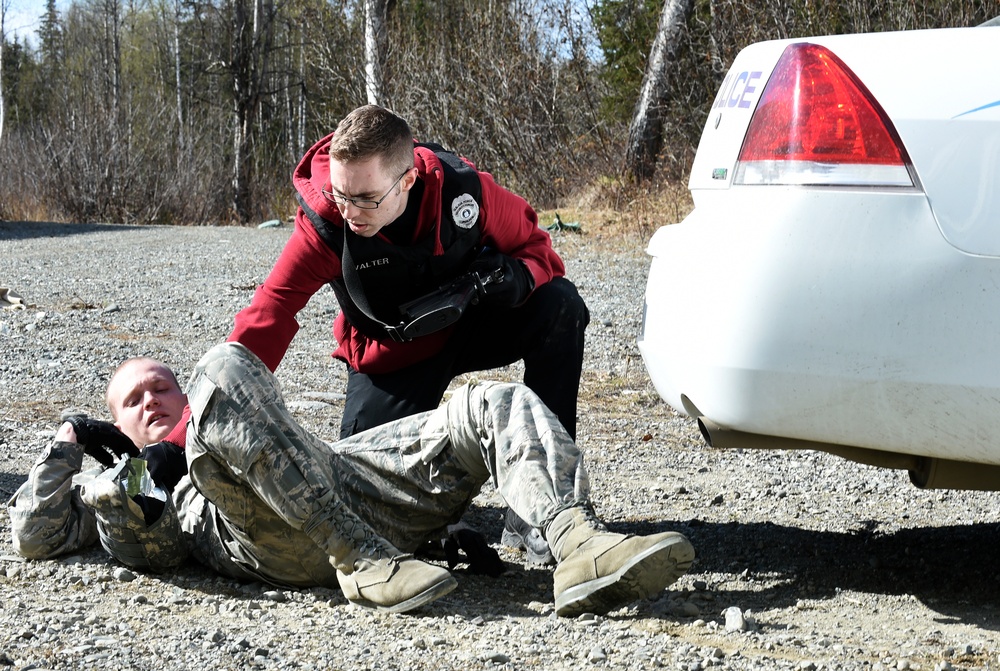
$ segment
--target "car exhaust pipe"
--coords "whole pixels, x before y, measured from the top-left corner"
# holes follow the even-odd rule
[[[1000,491],[1000,466],[924,457],[828,443],[749,433],[725,428],[703,417],[697,417],[698,427],[707,445],[711,447],[781,450],[810,450],[827,452],[846,459],[867,465],[908,471],[912,484],[921,489],[938,489],[992,491]]]
[[[918,458],[918,467],[909,471],[911,482],[920,489],[947,489],[985,491],[1000,491],[1000,466],[995,465],[928,458]]]

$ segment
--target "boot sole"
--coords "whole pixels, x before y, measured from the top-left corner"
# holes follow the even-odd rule
[[[649,598],[659,593],[682,576],[690,567],[695,556],[694,548],[686,538],[678,536],[667,538],[634,557],[613,574],[583,583],[566,590],[555,598],[556,613],[560,616],[571,617],[586,613],[603,614],[637,600]]]
[[[458,584],[457,580],[452,576],[448,576],[448,578],[432,586],[423,592],[399,603],[389,606],[382,605],[366,600],[352,600],[351,603],[361,607],[374,609],[380,612],[397,614],[414,610],[446,595],[454,590]]]

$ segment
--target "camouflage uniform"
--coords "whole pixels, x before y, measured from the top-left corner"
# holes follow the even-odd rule
[[[84,454],[83,445],[67,442],[55,442],[45,450],[29,472],[28,479],[8,502],[13,544],[16,551],[23,556],[36,559],[49,558],[72,552],[98,542],[95,513],[82,502],[79,491],[81,486],[99,476],[102,470],[96,468],[81,473]]]
[[[122,563],[139,568],[162,570],[176,566],[191,554],[229,576],[248,580],[259,577],[245,571],[229,558],[220,542],[211,504],[195,489],[187,477],[182,478],[159,519],[147,526],[135,502],[122,495],[120,482],[114,477],[116,469],[102,470],[98,468],[82,471],[84,446],[76,443],[56,441],[45,450],[29,472],[27,480],[8,502],[13,546],[20,555],[33,559],[48,559],[78,551],[100,541],[107,551]]]
[[[525,385],[485,382],[461,387],[440,408],[383,425],[328,445],[298,425],[285,408],[276,379],[242,344],[226,343],[213,348],[198,364],[189,384],[188,397],[191,409],[187,438],[188,475],[173,493],[174,503],[193,552],[199,559],[227,575],[295,586],[338,585],[331,558],[338,543],[358,544],[373,536],[384,538],[403,551],[411,551],[445,534],[447,525],[457,522],[485,482],[490,479],[508,506],[533,526],[543,527],[562,510],[589,502],[589,484],[580,453],[559,421]],[[78,500],[66,488],[61,498],[66,509]],[[76,504],[73,514],[81,520],[87,511]],[[25,487],[30,490],[38,475],[34,470]],[[14,525],[16,537],[31,525]],[[22,504],[21,491],[12,501],[15,508]]]

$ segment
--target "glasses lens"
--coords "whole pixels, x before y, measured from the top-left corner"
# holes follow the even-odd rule
[[[378,200],[363,200],[353,199],[321,189],[322,194],[329,200],[340,206],[345,206],[350,204],[359,209],[377,209],[379,206],[389,195],[409,169],[401,174],[395,181],[388,191]]]

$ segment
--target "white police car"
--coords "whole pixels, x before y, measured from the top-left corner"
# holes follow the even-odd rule
[[[651,260],[639,346],[656,391],[673,407],[697,419],[707,441],[714,446],[821,449],[865,463],[908,470],[917,486],[1000,490],[1000,26],[994,21],[978,27],[794,39],[753,44],[738,54],[710,110],[688,183],[696,206],[683,222],[660,228],[647,245]]]

